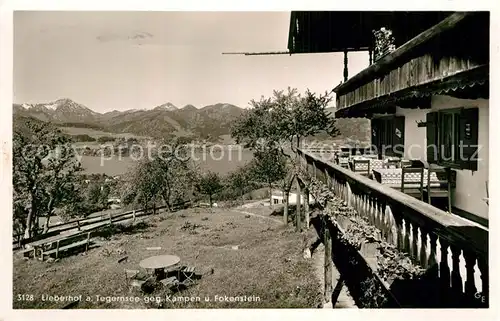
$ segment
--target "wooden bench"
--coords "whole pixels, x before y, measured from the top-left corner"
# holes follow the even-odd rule
[[[86,233],[76,234],[64,239],[56,240],[56,248],[46,251],[44,251],[42,247],[40,256],[43,262],[45,255],[49,256],[55,253],[55,258],[59,258],[59,252],[61,252],[72,249],[80,247],[85,246],[85,252],[87,252],[90,244],[90,239],[91,231]],[[76,242],[72,242],[68,244],[61,246],[60,245],[66,241],[80,237],[85,234],[87,235],[86,239],[80,240]]]

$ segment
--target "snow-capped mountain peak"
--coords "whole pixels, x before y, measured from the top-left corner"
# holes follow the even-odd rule
[[[162,110],[173,111],[178,109],[175,105],[169,102],[166,103],[161,105],[154,108],[154,110]]]
[[[48,109],[52,110],[56,110],[59,106],[59,104],[57,103],[53,103],[51,104],[47,104],[44,106]]]

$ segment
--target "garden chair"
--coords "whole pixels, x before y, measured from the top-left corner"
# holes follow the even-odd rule
[[[448,212],[451,213],[451,187],[450,176],[451,170],[448,168],[444,168],[432,167],[427,170],[427,183],[423,190],[423,191],[427,193],[427,200],[430,205],[431,203],[431,198],[447,198],[447,202]],[[432,172],[437,176],[438,180],[431,180]]]
[[[186,266],[182,268],[179,271],[182,275],[183,276],[178,279],[182,279],[184,280],[183,282],[189,281],[186,283],[190,283],[194,282],[194,280],[193,278],[195,274],[195,267],[190,267]]]
[[[140,271],[138,270],[125,269],[125,277],[127,285],[131,285],[133,287],[137,287],[141,288],[144,283],[147,282],[145,278],[140,276]]]
[[[370,160],[368,159],[353,159],[353,171],[363,176],[369,176],[370,172]]]
[[[406,194],[423,200],[423,188],[424,168],[418,168],[402,167],[401,184],[401,192]]]

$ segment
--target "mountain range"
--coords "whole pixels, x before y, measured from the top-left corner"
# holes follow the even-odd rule
[[[208,140],[214,142],[218,141],[221,136],[230,134],[231,125],[245,110],[232,104],[219,103],[198,108],[190,104],[180,108],[169,102],[149,109],[134,109],[122,111],[114,110],[110,112],[102,113],[95,112],[89,108],[70,99],[64,98],[49,103],[29,104],[14,104],[13,108],[15,121],[29,117],[54,124],[59,127],[68,127],[89,128],[106,132],[117,133],[126,133],[156,138],[181,137],[187,137],[197,140]],[[370,141],[370,121],[363,118],[349,118],[347,119],[336,119],[335,125],[340,131],[342,138],[365,141]],[[318,134],[315,139],[328,140],[328,135]],[[335,107],[325,110],[333,115]]]
[[[231,123],[243,113],[244,109],[231,104],[221,103],[205,106],[199,109],[190,104],[180,108],[169,102],[149,109],[134,109],[123,111],[114,110],[110,112],[100,113],[94,111],[87,107],[68,98],[64,98],[49,103],[27,104],[13,104],[13,112],[15,116],[30,117],[62,126],[91,128],[116,133],[129,133],[142,136],[156,137],[177,136],[192,137],[198,139],[217,139],[219,136],[229,134]]]

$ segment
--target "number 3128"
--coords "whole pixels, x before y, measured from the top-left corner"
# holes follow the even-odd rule
[[[34,299],[34,295],[32,294],[18,294],[18,298],[17,296],[18,301],[33,301]]]

